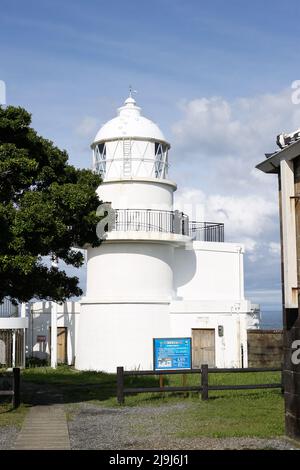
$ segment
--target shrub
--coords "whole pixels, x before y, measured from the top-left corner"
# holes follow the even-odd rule
[[[48,359],[43,359],[33,356],[29,356],[31,357],[26,358],[26,366],[27,368],[38,367],[44,367],[49,365],[49,363]]]

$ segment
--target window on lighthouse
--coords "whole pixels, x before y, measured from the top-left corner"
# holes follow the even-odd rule
[[[104,176],[106,171],[106,147],[105,143],[101,143],[97,145],[96,150],[96,166],[96,171],[102,176]]]
[[[165,178],[166,176],[167,162],[167,148],[163,144],[159,142],[155,142],[155,176],[158,178]]]

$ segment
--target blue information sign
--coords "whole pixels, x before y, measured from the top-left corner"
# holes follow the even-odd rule
[[[154,338],[153,342],[154,360],[154,370],[181,369],[191,369],[191,338]]]

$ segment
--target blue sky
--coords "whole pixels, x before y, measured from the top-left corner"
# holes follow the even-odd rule
[[[172,175],[181,189],[178,193],[178,203],[202,203],[206,217],[221,217],[229,240],[245,242],[247,252],[245,259],[246,289],[252,299],[261,302],[265,309],[280,305],[280,286],[278,242],[279,238],[276,184],[274,177],[256,174],[255,165],[264,158],[264,152],[276,150],[275,139],[277,133],[300,127],[300,110],[290,100],[290,83],[300,78],[296,47],[299,42],[299,22],[300,4],[296,1],[209,1],[178,0],[126,1],[56,0],[32,1],[0,0],[0,79],[6,82],[8,104],[23,106],[33,114],[33,126],[41,133],[69,152],[71,162],[81,167],[91,166],[91,155],[89,145],[98,127],[114,115],[116,109],[126,97],[129,83],[138,90],[137,99],[145,115],[157,121],[172,145],[171,155]]]

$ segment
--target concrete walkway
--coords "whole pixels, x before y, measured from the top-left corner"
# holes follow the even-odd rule
[[[29,411],[26,417],[13,449],[18,450],[70,450],[70,442],[66,417],[63,405],[54,404],[56,405],[43,405],[33,406]]]

